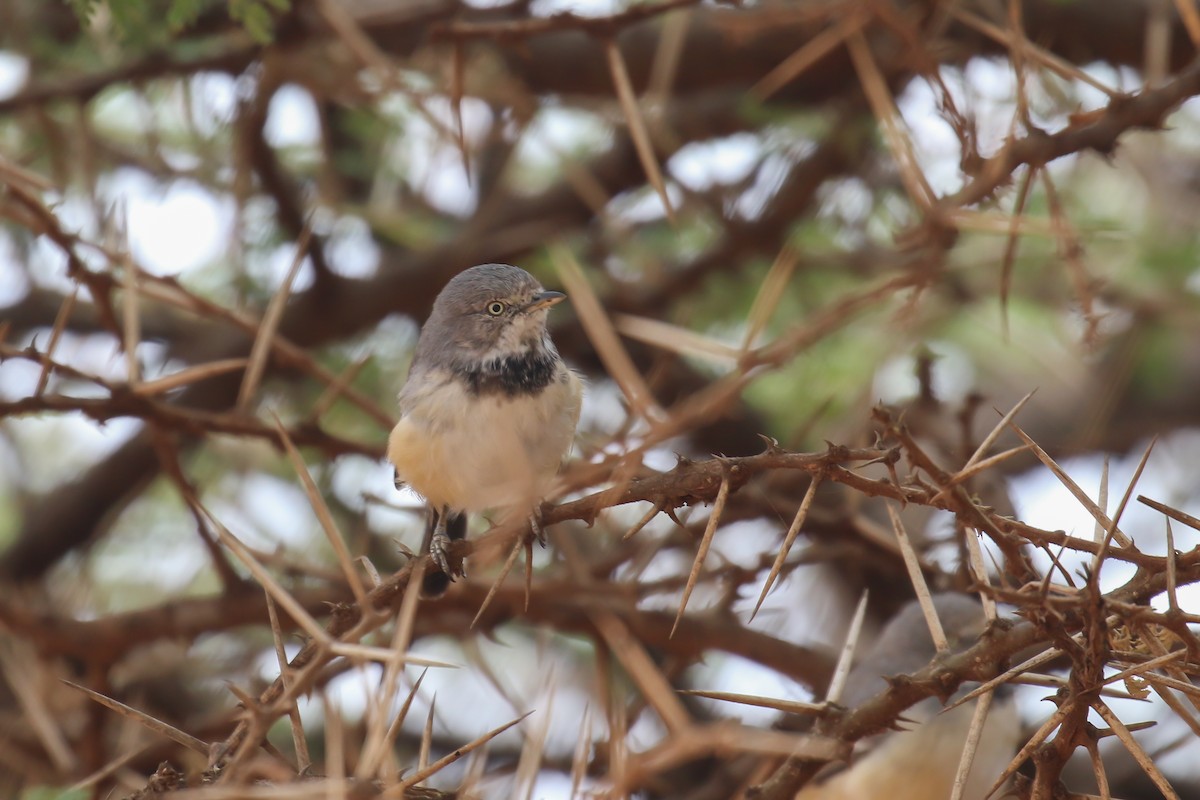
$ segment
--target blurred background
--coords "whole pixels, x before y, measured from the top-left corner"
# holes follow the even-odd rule
[[[672,715],[782,734],[810,726],[800,713],[660,692],[691,688],[820,702],[861,595],[869,589],[862,643],[915,594],[887,507],[900,513],[929,586],[992,596],[1039,628],[1001,656],[1123,616],[1086,666],[1107,677],[1158,652],[1117,635],[1124,623],[1167,625],[1175,686],[1104,699],[1125,723],[1158,722],[1132,734],[1183,798],[1200,793],[1192,662],[1196,533],[1200,392],[1200,13],[1191,0],[1050,0],[470,1],[448,0],[7,0],[0,13],[0,794],[25,798],[133,795],[165,761],[195,785],[213,757],[61,683],[68,680],[133,707],[206,745],[229,740],[248,700],[267,689],[309,637],[298,608],[335,627],[334,603],[362,606],[333,541],[343,540],[358,583],[385,588],[389,618],[349,639],[457,666],[389,668],[377,653],[325,653],[296,702],[255,718],[268,745],[224,778],[227,786],[353,774],[374,758],[386,786],[529,711],[534,714],[426,781],[429,796],[737,798],[770,777],[787,753],[684,738]],[[533,548],[528,601],[523,557],[501,578],[510,545],[477,547],[468,576],[444,600],[420,603],[403,637],[406,552],[419,549],[425,521],[419,497],[395,491],[382,453],[417,333],[435,295],[456,272],[480,262],[513,262],[572,297],[550,317],[559,351],[590,385],[549,548]],[[1045,456],[1024,448],[939,494],[1003,416],[1032,391],[1015,420]],[[1082,735],[1060,727],[1047,769],[1079,796],[1101,790]],[[1099,742],[1113,797],[1166,796],[1117,736]],[[1025,742],[1055,711],[1053,686],[1013,686]],[[1166,524],[1139,494],[1175,510],[1172,601],[1165,591]],[[1102,571],[1093,557],[1114,507],[1137,479]],[[1070,654],[1045,666],[1081,698],[1093,689]],[[273,628],[261,573],[296,602]],[[722,500],[714,457],[749,458]],[[856,450],[827,462],[771,455],[826,452],[827,443]],[[983,455],[1024,446],[1009,428]],[[968,568],[969,540],[979,540],[985,575]],[[1078,722],[1109,727],[1085,701]],[[380,729],[405,712],[380,756]],[[498,577],[501,588],[471,625]]]

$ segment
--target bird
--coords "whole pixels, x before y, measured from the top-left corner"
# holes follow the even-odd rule
[[[938,698],[927,698],[904,712],[904,719],[918,724],[907,730],[892,731],[865,743],[867,748],[850,765],[824,776],[820,775],[800,792],[796,800],[949,800],[975,706],[970,702],[942,714]],[[935,659],[936,650],[919,602],[911,601],[889,621],[865,656],[850,672],[839,703],[853,710],[888,688],[887,676],[917,672]],[[1016,709],[1004,687],[999,688],[986,720],[962,797],[966,800],[984,800],[992,786],[1019,749],[1020,725]],[[939,592],[931,598],[952,652],[961,651],[975,642],[987,623],[980,603],[962,594]]]
[[[448,558],[450,542],[466,536],[467,514],[489,510],[524,514],[541,541],[540,504],[572,446],[581,408],[584,382],[560,357],[547,328],[548,311],[567,297],[562,292],[546,290],[529,272],[513,265],[490,263],[471,267],[456,274],[438,294],[420,333],[406,381],[398,395],[399,420],[390,433],[386,456],[393,465],[396,487],[408,486],[427,501],[428,515],[423,552],[428,552],[437,569],[426,574],[423,586],[426,596],[440,595],[463,569]]]

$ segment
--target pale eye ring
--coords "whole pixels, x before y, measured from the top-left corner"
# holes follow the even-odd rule
[[[494,316],[498,316],[504,313],[506,307],[504,303],[497,301],[493,301],[487,305],[486,310],[489,315]]]

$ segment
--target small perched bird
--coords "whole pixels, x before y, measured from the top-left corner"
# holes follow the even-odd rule
[[[909,730],[891,732],[863,743],[869,749],[857,755],[851,765],[824,777],[820,776],[802,790],[796,800],[948,800],[975,707],[971,702],[943,714],[938,698],[928,698],[904,712],[904,719],[918,724]],[[890,620],[862,661],[850,671],[840,704],[853,709],[887,689],[886,676],[916,672],[931,662],[937,653],[920,605],[914,600]],[[1019,748],[1020,727],[1016,707],[1000,688],[987,717],[963,794],[964,800],[982,800]],[[961,651],[975,642],[986,622],[981,605],[974,600],[961,594],[946,593],[933,595],[934,605],[952,651]]]
[[[565,365],[551,341],[546,325],[549,308],[565,299],[564,293],[545,290],[532,275],[518,267],[487,263],[460,272],[441,290],[421,331],[407,381],[399,394],[400,419],[389,436],[388,457],[394,467],[397,488],[406,484],[427,500],[429,511],[425,547],[440,571],[428,573],[424,586],[427,595],[439,595],[462,570],[447,559],[449,543],[466,535],[466,513],[494,509],[529,515],[535,534],[542,535],[536,511],[571,446],[581,407],[582,381]]]

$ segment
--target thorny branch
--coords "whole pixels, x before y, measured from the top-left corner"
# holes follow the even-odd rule
[[[305,1],[273,17],[277,41],[260,47],[217,5],[162,44],[119,48],[50,4],[17,2],[13,28],[110,48],[99,67],[29,49],[30,80],[0,106],[16,155],[0,158],[0,214],[33,265],[33,241],[64,260],[65,292],[28,266],[29,292],[0,313],[0,367],[37,372],[31,392],[0,391],[0,434],[38,420],[139,420],[143,430],[80,477],[35,497],[21,484],[19,525],[0,559],[0,575],[22,586],[0,596],[0,675],[61,675],[131,710],[155,695],[121,677],[155,648],[253,626],[283,638],[304,631],[304,643],[265,692],[239,688],[236,720],[157,707],[169,740],[213,745],[207,770],[139,762],[110,739],[106,711],[85,707],[86,725],[61,724],[53,691],[21,693],[20,732],[0,734],[0,763],[29,781],[71,783],[90,772],[97,792],[120,786],[112,776],[128,766],[151,794],[206,780],[233,793],[257,780],[313,789],[449,796],[408,782],[485,744],[402,730],[420,681],[396,717],[371,719],[365,739],[326,708],[326,763],[313,780],[267,737],[275,721],[288,718],[294,742],[307,741],[298,699],[367,661],[383,667],[378,707],[392,713],[412,643],[438,634],[454,637],[522,719],[532,705],[477,655],[476,638],[535,628],[586,643],[603,734],[580,729],[574,781],[667,797],[788,798],[853,743],[894,727],[913,704],[979,682],[1052,681],[1055,705],[1011,766],[1018,797],[1067,797],[1072,754],[1087,753],[1102,794],[1112,794],[1101,738],[1112,737],[1162,796],[1176,790],[1106,700],[1118,681],[1130,696],[1153,695],[1194,734],[1200,647],[1177,590],[1200,581],[1200,547],[1181,551],[1118,531],[1104,500],[1092,504],[1099,537],[1043,529],[1017,518],[993,483],[1028,463],[1029,443],[996,453],[1005,423],[976,451],[970,412],[951,422],[924,369],[920,396],[905,410],[881,408],[849,434],[818,413],[778,424],[748,394],[849,330],[926,335],[918,320],[930,306],[964,306],[989,293],[960,262],[960,243],[978,231],[1006,236],[1001,293],[1019,298],[1015,253],[1026,238],[1057,235],[1069,262],[1038,265],[1087,318],[1089,346],[1103,339],[1106,307],[1140,320],[1189,317],[1185,290],[1157,299],[1104,286],[1089,272],[1084,227],[1043,168],[1086,150],[1110,157],[1131,130],[1167,136],[1169,115],[1200,91],[1200,19],[1186,2],[1010,3],[883,3],[705,4],[690,0],[635,3],[607,15],[534,15],[525,1],[490,10],[446,0],[424,0],[395,10],[347,3],[344,19]],[[402,367],[360,353],[348,364],[338,348],[396,314],[419,321],[446,277],[472,262],[503,260],[537,264],[548,242],[584,263],[603,310],[649,335],[595,344],[568,318],[554,333],[562,352],[604,389],[603,363],[628,364],[669,413],[588,432],[556,498],[542,509],[556,545],[510,579],[495,579],[496,552],[520,556],[524,527],[503,523],[456,546],[472,575],[437,603],[417,599],[419,559],[400,562],[371,517],[390,501],[337,499],[324,469],[360,455],[377,461],[392,418],[389,391],[358,376]],[[979,593],[1016,609],[965,650],[949,652],[853,709],[813,704],[814,729],[801,736],[795,707],[772,731],[728,724],[675,696],[691,666],[716,652],[740,656],[820,692],[836,669],[831,656],[762,621],[820,616],[795,596],[751,622],[747,601],[779,598],[820,566],[851,594],[868,585],[879,617],[913,593],[901,554],[936,588]],[[254,443],[282,444],[267,397],[287,386],[286,437],[313,461],[307,499],[337,520],[345,540],[336,569],[300,554],[213,543],[222,517],[200,499],[213,490],[189,456],[262,462]],[[121,167],[201,185],[237,206],[229,292],[154,274],[108,233],[102,177]],[[62,591],[92,562],[86,547],[133,523],[113,521],[162,475],[179,514],[164,535],[201,535],[221,590],[161,597],[136,610],[98,610]],[[1019,414],[1041,458],[1077,447],[1122,450],[1144,432],[1197,424],[1194,391],[1164,409],[1099,367],[1087,386]],[[160,120],[129,140],[97,123],[99,100],[112,91],[151,108],[164,92],[190,96],[212,72],[237,77],[239,114],[212,134],[189,120],[181,132]],[[973,57],[1005,57],[1015,73],[1017,104],[1008,134],[990,157],[980,157],[978,122],[952,91],[950,72]],[[897,97],[922,81],[962,148],[958,185],[935,197]],[[266,326],[268,286],[249,269],[255,223],[285,245],[312,232],[314,281]],[[472,208],[452,213],[389,161],[425,125],[468,174]],[[543,113],[563,106],[605,128],[603,148],[554,152],[553,177],[534,191],[515,177]],[[757,155],[745,176],[703,187],[673,165],[680,153],[734,135],[753,138]],[[317,109],[320,144],[299,160],[267,135],[272,109],[282,87],[303,87]],[[707,298],[758,275],[762,258],[776,262],[757,290],[740,349],[701,331]],[[1064,94],[1046,131],[1034,126],[1029,87],[1040,76],[1106,93],[1105,105],[1081,113]],[[373,273],[343,275],[330,218],[364,220],[380,255]],[[128,375],[78,357],[71,343],[95,335],[125,351]],[[1096,61],[1153,72],[1136,91],[1114,90],[1082,67]],[[547,741],[528,720],[515,780],[532,788]],[[658,714],[671,734],[650,749],[631,753],[626,733],[644,714]],[[875,518],[882,507],[916,516],[913,554]],[[482,756],[466,768],[462,791],[510,771]],[[81,184],[101,234],[64,221]],[[744,531],[746,521],[771,540],[746,559],[730,557]],[[829,199],[849,189],[871,196],[863,220]],[[140,338],[163,344],[168,362],[147,377]],[[1138,498],[1170,520],[1197,529],[1196,519],[1165,501]],[[671,212],[666,219],[628,209],[651,190]],[[777,542],[801,502],[795,552],[778,554]],[[932,515],[952,520],[953,539],[929,539],[923,527]],[[965,552],[978,542],[994,563],[967,568]],[[880,222],[908,227],[885,245],[873,230]],[[689,453],[668,470],[653,466],[668,448]],[[1027,169],[1011,213],[995,209]],[[1048,219],[1034,219],[1039,184],[1047,188]],[[799,441],[828,439],[823,452],[795,452]],[[820,225],[840,228],[836,248],[828,250]],[[376,753],[370,768],[336,753]],[[948,541],[962,557],[952,564],[937,554]],[[1129,572],[1101,591],[1116,562]],[[755,437],[776,429],[788,446]],[[152,752],[186,763],[163,744]]]

